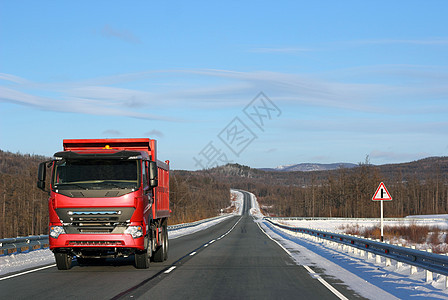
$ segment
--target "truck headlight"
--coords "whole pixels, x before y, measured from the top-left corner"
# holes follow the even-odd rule
[[[142,226],[129,226],[124,232],[124,233],[129,234],[135,239],[143,236],[143,230]]]
[[[58,238],[60,234],[64,234],[66,233],[62,226],[51,226],[50,229],[50,237],[57,239]]]

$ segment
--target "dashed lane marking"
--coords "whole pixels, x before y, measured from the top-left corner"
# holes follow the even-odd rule
[[[177,267],[175,266],[173,266],[171,267],[164,272],[166,274],[170,273],[172,271]]]

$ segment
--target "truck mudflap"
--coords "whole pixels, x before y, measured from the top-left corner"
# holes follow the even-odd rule
[[[96,248],[105,247],[128,248],[133,248],[136,250],[144,250],[144,237],[136,238],[135,239],[129,234],[61,234],[57,239],[50,237],[50,250],[58,248]]]

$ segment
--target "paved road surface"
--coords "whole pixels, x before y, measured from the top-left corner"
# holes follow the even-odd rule
[[[208,229],[170,241],[169,258],[165,263],[152,263],[149,270],[136,270],[133,265],[133,258],[101,261],[89,266],[78,266],[75,262],[72,269],[67,271],[59,271],[54,267],[5,280],[0,281],[0,299],[38,299],[45,298],[68,299],[197,299],[337,299],[337,297],[313,277],[301,266],[296,265],[288,255],[262,232],[248,213],[250,206],[249,196],[245,193],[245,204],[243,216],[232,217]],[[353,298],[349,291],[340,286],[347,298]]]

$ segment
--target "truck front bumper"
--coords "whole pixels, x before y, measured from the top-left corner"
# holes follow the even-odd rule
[[[49,237],[50,250],[57,248],[112,248],[132,248],[136,250],[144,250],[144,237],[134,238],[129,234],[60,234],[58,238]]]

